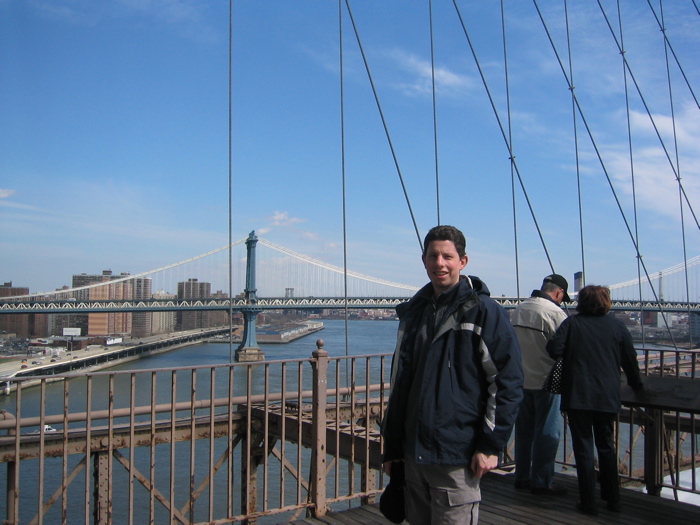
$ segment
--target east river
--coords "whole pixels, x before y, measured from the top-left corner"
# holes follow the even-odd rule
[[[393,353],[398,321],[348,321],[346,334],[346,323],[341,320],[324,320],[324,329],[287,344],[260,344],[267,363],[274,361],[308,359],[316,348],[316,340],[323,339],[325,349],[331,358],[337,357]],[[197,390],[208,393],[209,384],[208,367],[229,364],[232,348],[226,343],[202,343],[119,364],[95,375],[93,386],[95,399],[106,398],[109,372],[159,370],[158,374],[169,374],[161,370],[170,368],[191,369],[202,366],[202,374],[197,373]],[[35,488],[38,482],[38,461],[23,461],[21,468],[20,490],[23,503],[20,508],[20,523],[26,523],[36,514],[37,504]],[[62,414],[64,399],[64,383],[47,384],[46,415]],[[46,460],[44,501],[55,490],[57,480],[60,487],[61,457]],[[22,390],[22,418],[39,415],[39,387],[32,387]],[[70,381],[71,413],[85,410],[80,401],[73,407],[72,398],[81,399],[81,392],[85,387],[85,373],[77,372]],[[129,395],[128,379],[131,374],[115,375],[114,395]],[[258,393],[266,380],[263,375],[264,367],[256,367],[251,382],[251,392]],[[16,414],[16,394],[0,397],[0,408]],[[187,400],[190,392],[187,373],[183,379],[178,379],[178,401]],[[158,403],[169,402],[171,395],[165,380],[161,386],[159,378],[158,388],[165,391],[156,393]],[[148,401],[147,384],[137,383],[136,390],[139,403]],[[55,511],[60,511],[60,501],[45,518],[44,523],[58,523]],[[216,378],[217,396],[224,394],[228,383]],[[121,507],[125,494],[114,492],[114,505]],[[244,395],[247,384],[235,384],[235,395]],[[258,523],[276,523],[283,520],[280,516],[261,519]],[[0,520],[5,518],[6,502],[3,496],[0,500]],[[7,463],[0,463],[0,480],[6,480]],[[160,464],[159,458],[157,470],[168,470],[169,457]],[[69,497],[69,514],[76,510],[73,505],[80,505],[78,496],[73,503]],[[285,389],[295,392],[293,372]],[[188,489],[188,480],[177,484],[177,491]],[[184,464],[175,466],[187,477],[188,467]],[[304,375],[304,389],[309,387],[310,374]],[[80,455],[70,456],[71,469]],[[105,409],[106,405],[92,405],[92,410]],[[158,505],[159,523],[164,510]],[[225,500],[225,496],[217,494],[217,499]],[[139,377],[151,376],[144,371]],[[227,371],[229,367],[221,367],[217,370]],[[363,360],[359,359],[357,365],[361,368]],[[177,461],[187,460],[186,454]],[[270,383],[274,392],[274,377]],[[378,382],[374,376],[371,382]],[[625,442],[620,449],[627,447]]]
[[[177,379],[177,400],[182,401],[189,399],[191,382],[196,374],[197,390],[205,397],[209,391],[209,368],[230,363],[231,349],[228,343],[202,343],[118,364],[95,374],[92,386],[93,392],[91,410],[107,409],[109,377],[113,377],[115,406],[128,406],[130,373],[115,375],[111,372],[144,371],[136,377],[136,395],[138,404],[148,403],[150,374],[145,370],[158,370],[157,403],[168,403],[171,397],[167,380],[170,373],[162,370],[171,368],[186,369]],[[375,354],[390,354],[394,351],[398,321],[348,321],[346,334],[346,323],[341,320],[324,320],[324,329],[286,344],[259,344],[265,355],[265,362],[308,359],[316,348],[316,340],[323,339],[325,349],[331,358]],[[39,477],[39,461],[22,461],[20,475],[20,523],[27,523],[35,516],[37,509],[36,489]],[[75,371],[68,385],[70,393],[69,413],[85,411],[86,371]],[[63,410],[65,385],[61,381],[46,384],[45,415],[61,414]],[[61,458],[48,458],[45,463],[45,477],[44,501],[60,484],[60,478],[63,467]],[[30,387],[22,390],[21,405],[21,418],[31,417],[40,415],[40,387]],[[69,494],[78,494],[77,499],[69,498],[69,514],[82,521],[80,489],[80,474],[71,487]],[[254,366],[250,390],[258,394],[265,383],[264,367]],[[218,367],[216,379],[217,397],[226,395],[227,384],[225,378],[228,367]],[[16,414],[16,392],[0,398],[0,409],[5,409],[12,414]],[[177,471],[185,475],[184,482],[175,484],[178,492],[189,488],[188,465],[177,463]],[[168,455],[159,453],[155,470],[167,473],[169,461]],[[44,523],[59,523],[56,511],[60,512],[60,500],[44,518]],[[291,365],[286,390],[295,392],[295,368]],[[122,508],[126,494],[114,492],[113,505]],[[235,395],[244,395],[247,387],[244,381],[235,384]],[[0,497],[0,522],[6,517],[6,500]],[[4,485],[7,474],[7,463],[0,463],[0,479]],[[304,377],[304,389],[310,388],[311,375],[307,365]],[[261,519],[258,523],[276,523],[284,519],[280,516]],[[274,391],[279,382],[279,378],[271,377],[269,390]],[[80,455],[70,455],[69,469],[73,468]],[[267,372],[273,377],[280,368],[271,364]],[[158,523],[163,517],[164,509],[158,504]],[[357,374],[364,374],[362,368],[364,360],[359,359]],[[196,367],[202,367],[193,375],[186,371]],[[224,502],[226,496],[217,494],[217,498]],[[188,455],[184,454],[177,461],[185,461]],[[63,425],[52,423],[60,430]],[[377,376],[373,367],[373,382]],[[288,493],[294,493],[291,485]]]

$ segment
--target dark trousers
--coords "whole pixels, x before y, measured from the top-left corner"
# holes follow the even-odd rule
[[[597,448],[600,473],[601,497],[610,504],[619,503],[619,491],[617,453],[614,441],[614,425],[616,418],[616,414],[593,411],[571,410],[567,413],[576,465],[581,506],[586,509],[596,509],[595,486],[596,482],[593,444]]]

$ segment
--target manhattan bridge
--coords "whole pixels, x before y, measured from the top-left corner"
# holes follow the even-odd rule
[[[393,233],[411,223],[416,235],[427,225],[451,223],[482,239],[483,252],[504,254],[512,233],[515,252],[501,257],[514,265],[516,297],[494,296],[508,310],[522,301],[521,275],[560,273],[563,267],[582,271],[567,277],[575,309],[575,291],[612,267],[625,267],[622,278],[609,283],[616,313],[653,317],[658,328],[670,329],[679,319],[700,326],[699,222],[693,203],[697,199],[698,59],[697,2],[659,2],[577,2],[570,24],[567,3],[535,1],[526,13],[523,2],[501,3],[500,16],[495,2],[436,2],[436,14],[446,21],[433,47],[432,3],[424,50],[414,55],[394,52],[420,81],[410,96],[396,96],[396,79],[387,80],[377,65],[388,49],[366,50],[372,28],[388,4],[344,1],[338,4],[338,64],[332,68],[333,84],[321,85],[301,73],[287,76],[304,84],[291,87],[278,78],[268,83],[285,94],[302,92],[312,101],[337,92],[338,179],[342,186],[343,239],[346,243],[346,175],[355,175],[363,191],[353,203],[362,215],[381,210],[368,224],[391,223]],[[383,485],[378,422],[390,389],[390,361],[385,354],[330,356],[320,343],[311,358],[254,364],[234,363],[31,377],[40,368],[69,367],[73,359],[29,368],[7,381],[15,384],[14,408],[0,419],[6,497],[0,512],[11,523],[72,522],[247,523],[288,512],[325,514],[332,504],[375,499]],[[228,13],[228,57],[228,240],[225,246],[141,273],[111,275],[73,288],[0,298],[0,315],[129,314],[134,317],[160,312],[214,311],[244,314],[246,334],[262,311],[390,310],[416,293],[418,283],[408,285],[361,274],[250,235],[233,241],[232,123],[243,116],[233,106],[253,108],[257,94],[267,108],[273,92],[257,89],[250,71],[234,70],[234,49],[251,54],[257,69],[275,70],[269,56],[246,40],[233,48],[232,1]],[[641,404],[629,402],[615,432],[630,446],[619,447],[622,476],[659,496],[662,487],[698,494],[698,408],[687,393],[697,380],[697,349],[665,349],[648,347],[642,357],[650,385],[668,381],[675,396],[670,405],[660,405],[655,394]],[[296,173],[307,173],[319,136],[308,136],[307,151],[279,154],[286,181],[300,186]],[[414,3],[405,2],[375,30],[383,41],[402,28],[413,44],[421,39],[407,17]],[[671,514],[660,500],[624,508],[630,522],[692,516],[688,509]],[[283,129],[271,122],[260,142],[306,136],[298,124],[315,119],[304,111]],[[249,202],[260,203],[272,184],[260,169],[240,172],[255,191],[240,190]],[[378,176],[395,173],[410,217],[398,214]],[[294,6],[322,28],[332,28],[334,20],[314,15],[329,2]],[[644,198],[671,208],[664,190],[679,204],[671,220],[642,206]],[[569,519],[554,501],[536,510],[541,522]],[[581,261],[555,266],[552,253],[575,253],[574,238],[580,237]],[[191,180],[223,195],[213,174],[201,172]],[[372,165],[346,169],[346,139],[349,160],[355,150]],[[427,216],[429,206],[410,198],[436,196],[437,221]],[[252,86],[246,96],[232,97],[232,77]],[[252,111],[254,121],[239,124],[247,134],[268,120]],[[321,135],[329,135],[326,106],[316,119]],[[422,127],[431,130],[429,141],[419,141],[407,132]],[[244,17],[240,27],[249,27],[268,44],[268,35]],[[383,238],[389,264],[401,263],[391,244]],[[559,463],[572,467],[565,435]],[[31,406],[31,381],[39,381],[39,402]],[[432,174],[424,159],[435,160],[435,189],[427,190]],[[683,487],[676,473],[691,472],[689,487]],[[451,87],[459,91],[459,104],[439,105],[451,100]],[[481,32],[495,21],[495,41]],[[303,165],[297,172],[287,169],[297,157]],[[291,98],[284,109],[306,107]],[[362,96],[372,111],[359,113]],[[239,8],[260,8],[257,3],[239,2]],[[489,191],[498,178],[503,194]],[[244,333],[242,348],[256,347]],[[662,266],[652,250],[668,255]],[[540,247],[545,256],[527,264]],[[524,26],[537,36],[524,40]],[[544,127],[533,116],[548,117]],[[292,56],[275,47],[275,56]],[[320,188],[313,198],[327,197]]]
[[[0,303],[0,313],[53,313],[132,312],[187,310],[241,310],[252,303],[261,310],[291,309],[298,310],[341,309],[390,309],[407,300],[417,291],[418,287],[377,278],[348,270],[305,255],[255,236],[257,243],[252,264],[248,264],[245,238],[194,257],[135,275],[124,274],[85,286],[4,298]],[[700,255],[681,264],[652,273],[649,277],[609,285],[615,311],[644,310],[669,313],[700,312],[700,302],[685,300],[686,296],[700,298]],[[206,284],[211,296],[179,298],[174,293],[182,282]],[[500,296],[494,298],[507,309],[515,307],[521,298]],[[139,296],[140,288],[151,292]]]

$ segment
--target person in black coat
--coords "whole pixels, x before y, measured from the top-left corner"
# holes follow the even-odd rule
[[[621,321],[608,314],[611,306],[609,291],[606,287],[590,285],[581,289],[578,294],[577,315],[571,316],[564,321],[547,345],[548,354],[555,359],[563,356],[561,410],[567,413],[576,465],[580,498],[577,508],[581,512],[593,515],[597,514],[597,504],[595,496],[594,443],[598,453],[600,473],[601,497],[607,502],[608,510],[620,511],[620,495],[618,479],[618,458],[614,440],[614,427],[617,415],[621,410],[620,385],[620,367],[624,370],[629,385],[636,390],[643,388],[636,354],[629,331]]]

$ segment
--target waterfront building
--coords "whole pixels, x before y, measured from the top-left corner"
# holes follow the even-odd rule
[[[87,334],[92,335],[113,335],[117,334],[130,335],[132,330],[132,313],[128,312],[112,312],[108,313],[96,312],[92,312],[88,314],[88,327]],[[133,284],[131,280],[114,282],[104,286],[100,286],[88,289],[89,295],[89,300],[126,300],[133,299]],[[104,279],[104,281],[116,280],[130,274],[126,273],[122,273],[118,278],[110,275],[111,279]]]
[[[191,278],[184,282],[179,282],[177,296],[178,300],[184,300],[208,298],[211,296],[211,283],[205,282],[200,282],[195,278]],[[183,331],[209,327],[210,312],[206,311],[177,311],[177,331]]]
[[[7,314],[0,316],[0,330],[9,333],[13,333],[17,338],[26,339],[32,337],[42,337],[47,335],[48,323],[48,316],[45,314],[36,314]],[[0,297],[11,297],[29,294],[29,287],[15,287],[11,281],[0,285]]]
[[[222,310],[218,310],[210,312],[209,317],[209,327],[226,326],[229,324],[229,312]],[[210,296],[214,299],[227,299],[230,295],[220,290],[214,293]]]
[[[132,327],[131,334],[133,338],[147,337],[153,334],[152,322],[153,314],[149,312],[134,312],[132,315]],[[130,281],[132,285],[133,300],[148,300],[152,298],[152,278],[135,278]]]
[[[73,314],[68,316],[67,326],[73,328],[80,328],[83,335],[94,335],[131,334],[132,324],[132,314],[127,312],[107,313],[96,312],[88,314]],[[78,301],[103,300],[124,300],[133,298],[133,285],[132,280],[114,282],[108,285],[74,291],[74,298]],[[79,288],[101,283],[120,280],[129,275],[128,271],[117,275],[110,270],[105,270],[100,274],[88,274],[84,273],[72,276],[72,288]]]
[[[161,311],[152,313],[151,324],[152,334],[167,334],[175,331],[176,323],[176,312],[172,311]],[[164,300],[172,299],[173,300],[177,299],[177,295],[160,290],[152,294],[153,299]]]
[[[689,326],[689,332],[691,340],[696,346],[700,340],[700,313],[693,312],[689,314],[688,322]]]
[[[48,326],[45,336],[59,336],[63,334],[63,329],[71,327],[70,321],[73,316],[65,314],[48,314]],[[66,291],[66,293],[56,294],[53,299],[63,301],[73,299],[73,296],[71,292]],[[57,291],[70,289],[66,284],[62,288],[55,290]]]

